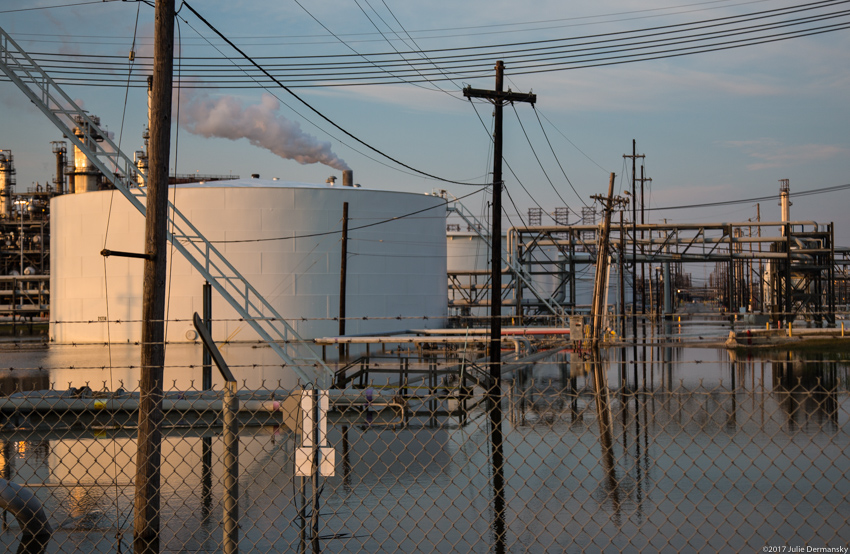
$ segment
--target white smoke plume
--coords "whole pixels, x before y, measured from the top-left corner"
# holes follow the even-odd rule
[[[266,149],[283,158],[294,160],[302,164],[321,163],[339,170],[349,169],[348,165],[332,151],[330,143],[321,141],[302,130],[299,123],[290,120],[277,113],[280,106],[279,100],[269,94],[263,94],[260,104],[246,106],[238,99],[232,96],[223,96],[213,99],[204,93],[190,96],[180,108],[180,124],[191,133],[209,138],[216,137],[234,140],[245,138],[252,144]]]

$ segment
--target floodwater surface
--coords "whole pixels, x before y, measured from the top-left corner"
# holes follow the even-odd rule
[[[488,404],[469,401],[466,413],[384,420],[365,412],[328,428],[327,445],[335,450],[335,475],[320,477],[317,490],[295,474],[295,454],[303,439],[284,426],[247,427],[240,432],[239,472],[240,550],[246,552],[313,551],[312,529],[317,529],[322,552],[407,552],[762,551],[762,547],[850,547],[850,390],[850,353],[763,352],[732,355],[726,350],[655,345],[604,351],[599,372],[587,357],[566,352],[506,376],[502,383],[501,443],[495,444]],[[132,548],[132,512],[136,449],[132,430],[111,429],[27,434],[26,422],[6,420],[2,435],[4,477],[30,487],[45,506],[54,530],[48,552],[125,552]],[[218,552],[222,547],[222,445],[218,429],[166,429],[162,450],[162,551]],[[103,365],[103,348],[62,346],[4,355],[2,387],[65,389],[88,381],[92,389],[128,387],[137,348],[129,345],[112,352],[114,366],[123,366],[119,377]],[[274,361],[255,362],[235,348],[225,355],[252,388],[276,389],[283,376]],[[199,350],[192,349],[172,368],[177,385],[199,383]],[[209,437],[213,459],[206,481],[202,454],[204,437]],[[17,544],[18,526],[7,516],[11,525],[0,538],[10,548]],[[458,402],[441,402],[442,408],[458,408]]]

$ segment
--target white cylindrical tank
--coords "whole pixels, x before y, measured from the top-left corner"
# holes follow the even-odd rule
[[[475,231],[453,231],[447,233],[447,269],[449,273],[459,272],[450,285],[449,296],[449,304],[457,314],[470,315],[474,317],[482,317],[489,314],[489,277],[491,251],[489,246]],[[502,310],[502,315],[511,315],[515,308],[508,302],[504,302]],[[470,308],[469,300],[484,300],[484,307]],[[507,259],[506,242],[506,235],[502,235],[502,260]],[[502,286],[510,284],[510,275],[502,275]]]
[[[342,212],[343,202],[349,202],[347,301],[347,334],[382,333],[412,328],[444,326],[447,313],[446,247],[443,200],[435,196],[368,189],[253,179],[190,184],[170,189],[170,200],[189,219],[304,338],[338,335]],[[57,196],[51,202],[51,339],[57,342],[134,342],[140,340],[143,260],[111,256],[104,261],[101,249],[143,253],[144,219],[118,191],[98,191],[85,194]],[[202,312],[202,277],[181,255],[169,248],[167,341],[193,341],[192,314]],[[218,341],[258,340],[258,336],[215,291],[213,295],[213,338]],[[431,207],[435,217],[402,217]]]

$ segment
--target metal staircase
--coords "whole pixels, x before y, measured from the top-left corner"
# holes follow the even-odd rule
[[[326,388],[332,384],[333,372],[327,366],[274,308],[190,221],[169,201],[169,227],[168,240],[283,360],[286,366],[293,370],[303,382]],[[146,186],[136,183],[146,183],[146,177],[136,166],[132,159],[125,155],[92,118],[75,103],[50,77],[4,30],[0,27],[0,69],[54,124],[142,214],[146,214]],[[74,133],[75,126],[81,136]]]

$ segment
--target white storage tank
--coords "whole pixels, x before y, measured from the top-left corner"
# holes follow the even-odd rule
[[[449,272],[459,272],[449,285],[449,303],[453,315],[469,315],[473,317],[483,317],[489,315],[489,307],[490,291],[489,287],[491,250],[489,245],[473,230],[447,232],[447,268]],[[502,315],[514,314],[514,306],[511,298],[503,301]],[[506,244],[506,234],[502,234],[502,260],[507,259]],[[484,301],[484,307],[470,307],[470,299]],[[510,275],[502,275],[502,285],[507,286],[511,281]],[[508,266],[504,263],[503,268]]]
[[[312,184],[254,179],[187,184],[171,188],[169,198],[304,338],[338,335],[341,239],[343,202],[349,202],[349,230],[347,276],[347,317],[346,334],[383,333],[412,328],[444,326],[447,314],[446,247],[443,200],[436,196],[327,184]],[[138,341],[141,337],[142,259],[100,256],[101,249],[143,253],[144,219],[117,190],[55,197],[51,202],[51,341],[67,343]],[[202,278],[182,256],[169,247],[167,341],[195,340],[191,319],[194,312],[202,313]],[[214,340],[258,340],[258,335],[213,291]],[[402,217],[432,208],[434,217]]]

